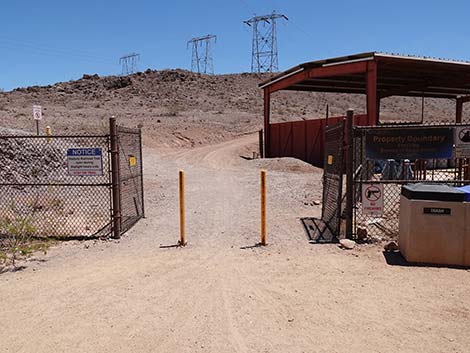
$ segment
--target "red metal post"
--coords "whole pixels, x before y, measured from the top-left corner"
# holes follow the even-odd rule
[[[346,162],[346,169],[345,167],[346,175],[346,238],[351,239],[353,235],[353,220],[354,178],[354,165],[353,167],[354,151],[353,129],[354,123],[354,112],[350,108],[347,112],[346,124],[345,129],[344,143]]]
[[[270,93],[269,88],[265,88],[264,91],[264,147],[265,145],[264,152],[264,157],[267,158],[271,156],[270,149]]]
[[[367,64],[366,82],[367,90],[366,94],[367,104],[367,113],[368,125],[373,126],[378,125],[378,104],[377,97],[378,99],[377,92],[377,65],[375,61],[368,61]]]
[[[456,117],[455,122],[457,123],[461,123],[462,121],[463,103],[463,101],[460,97],[456,99]]]

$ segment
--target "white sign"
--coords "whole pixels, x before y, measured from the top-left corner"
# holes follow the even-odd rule
[[[67,151],[67,162],[68,174],[72,176],[98,176],[103,175],[102,156],[102,148],[69,148]]]
[[[454,140],[455,144],[455,157],[458,158],[466,158],[470,157],[470,127],[456,127],[455,130],[455,136]]]
[[[34,120],[42,120],[42,107],[39,105],[33,105],[33,114]]]
[[[364,215],[379,217],[383,217],[384,201],[384,189],[383,184],[363,184],[362,189],[362,210]]]

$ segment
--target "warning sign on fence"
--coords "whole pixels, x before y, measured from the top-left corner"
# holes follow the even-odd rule
[[[67,151],[67,162],[68,174],[74,176],[98,176],[103,175],[102,154],[102,148],[69,148]]]
[[[466,126],[468,127],[456,127],[455,130],[455,139],[454,137],[455,145],[455,157],[458,158],[466,158],[470,157],[470,127]]]
[[[384,189],[383,184],[363,184],[362,195],[362,206],[363,210],[362,211],[364,215],[379,217],[383,217],[384,201]]]

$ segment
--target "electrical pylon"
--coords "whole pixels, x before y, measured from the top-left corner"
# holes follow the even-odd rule
[[[278,55],[277,40],[276,21],[279,19],[289,20],[285,15],[273,12],[272,14],[261,16],[255,16],[248,20],[244,21],[244,23],[253,28],[252,49],[252,54],[251,71],[259,73],[266,72],[276,72],[279,70],[278,65]]]
[[[187,42],[187,46],[191,45],[192,50],[191,71],[199,73],[209,74],[213,74],[214,72],[212,53],[211,46],[212,41],[216,42],[216,35],[209,35],[204,36],[200,37],[195,37],[191,39]]]
[[[138,71],[138,62],[140,58],[140,54],[135,53],[131,53],[126,55],[125,55],[120,58],[120,63],[122,67],[122,75],[127,75],[132,74]]]

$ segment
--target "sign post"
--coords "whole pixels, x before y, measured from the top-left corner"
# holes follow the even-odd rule
[[[383,217],[384,203],[384,188],[383,184],[363,184],[362,193],[362,210],[364,215],[379,217]]]
[[[36,123],[36,128],[38,137],[40,135],[39,128],[39,121],[42,120],[42,107],[39,105],[33,105],[33,117]]]

